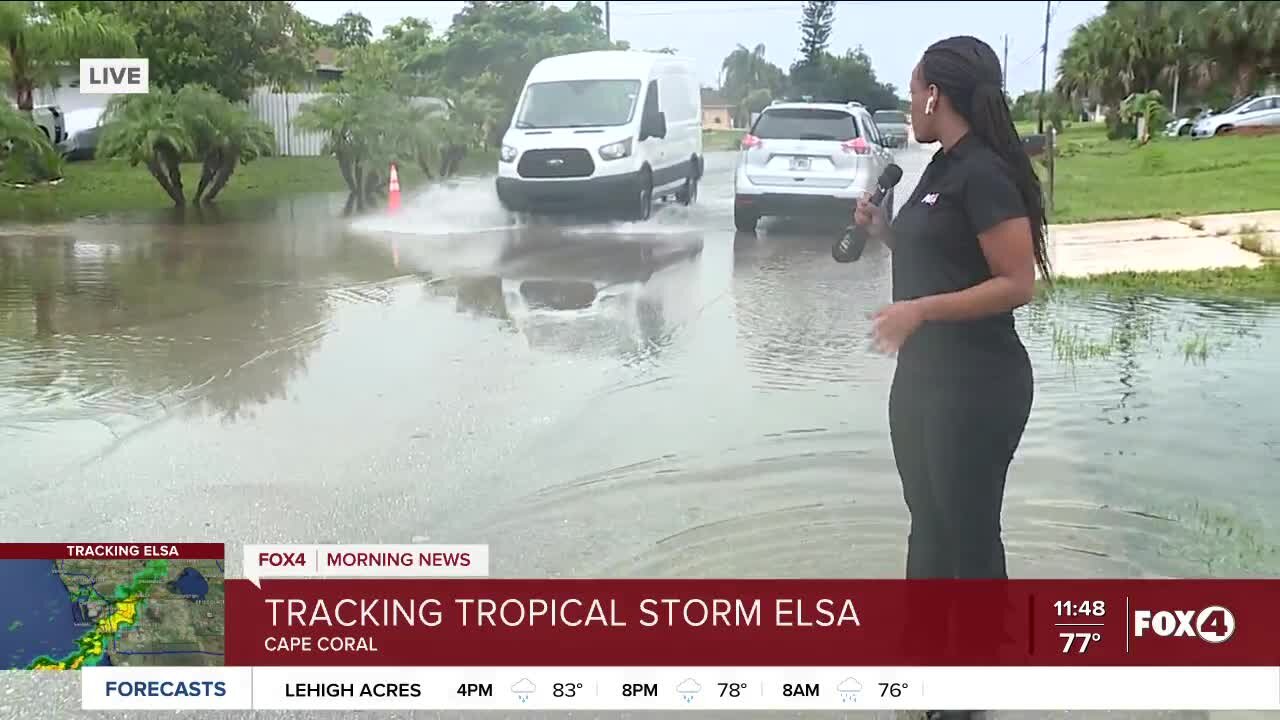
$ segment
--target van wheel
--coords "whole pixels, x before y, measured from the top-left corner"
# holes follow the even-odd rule
[[[734,215],[735,228],[738,232],[749,233],[755,233],[759,222],[759,216],[756,215],[735,206]]]
[[[678,202],[683,205],[688,206],[692,205],[696,202],[698,191],[698,178],[694,175],[690,175],[686,180],[684,187],[679,190],[676,195]]]
[[[638,184],[638,190],[634,201],[636,204],[632,211],[633,219],[637,221],[647,221],[650,217],[652,213],[653,199],[653,186],[651,174],[646,171],[642,176]]]

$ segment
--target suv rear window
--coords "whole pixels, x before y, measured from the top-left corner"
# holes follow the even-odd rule
[[[842,111],[815,109],[777,109],[765,111],[759,118],[751,134],[762,139],[826,140],[845,141],[858,137],[859,133],[853,116]]]
[[[874,115],[874,120],[878,123],[901,124],[906,124],[906,117],[904,113],[897,111],[877,111]]]

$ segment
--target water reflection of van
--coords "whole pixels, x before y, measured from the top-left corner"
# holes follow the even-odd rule
[[[654,200],[670,194],[685,205],[694,202],[702,172],[701,91],[691,61],[659,53],[623,51],[573,53],[540,61],[530,73],[500,151],[496,189],[504,208],[518,212],[609,210],[636,221],[649,218]]]
[[[696,313],[699,307],[696,257],[700,249],[646,255],[644,259],[594,268],[560,268],[509,275],[501,280],[503,301],[508,317],[533,347],[575,352],[635,353],[653,349],[664,344],[672,328],[684,322],[686,314]]]

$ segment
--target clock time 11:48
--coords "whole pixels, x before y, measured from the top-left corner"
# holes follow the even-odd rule
[[[1061,600],[1054,603],[1056,614],[1060,617],[1094,617],[1099,618],[1105,615],[1106,607],[1105,601],[1098,600],[1092,601],[1085,600],[1077,602],[1073,601]]]

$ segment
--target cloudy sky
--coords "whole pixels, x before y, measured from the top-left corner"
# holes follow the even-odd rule
[[[1008,82],[1011,95],[1040,87],[1041,69],[1039,47],[1043,40],[1046,3],[1033,0],[1006,2],[898,2],[870,0],[838,2],[830,46],[835,52],[861,45],[871,57],[879,79],[895,84],[904,98],[912,67],[929,43],[950,35],[967,34],[984,39],[1001,55],[1008,36]],[[782,2],[775,0],[745,0],[718,2],[672,2],[638,0],[610,2],[613,36],[641,50],[671,47],[696,60],[703,84],[715,85],[722,59],[739,44],[751,47],[764,43],[768,60],[786,69],[797,56],[801,38],[799,27],[801,2]],[[297,0],[295,7],[318,21],[331,22],[347,11],[358,11],[371,20],[375,32],[405,16],[425,17],[439,31],[445,30],[463,2],[422,2]],[[1089,0],[1050,1],[1051,19],[1049,38],[1049,83],[1054,82],[1056,58],[1075,27],[1103,10],[1106,2]]]

